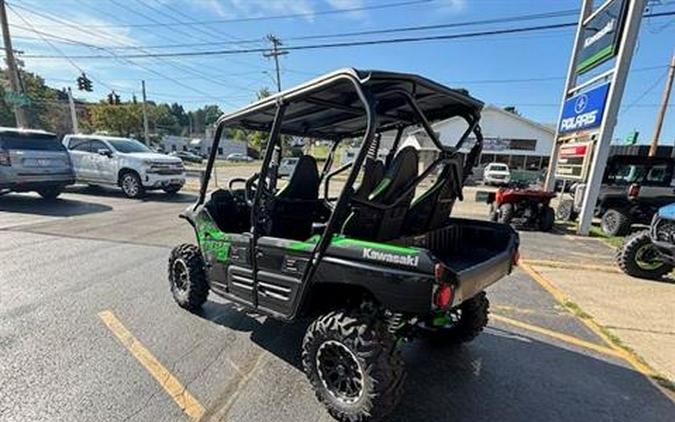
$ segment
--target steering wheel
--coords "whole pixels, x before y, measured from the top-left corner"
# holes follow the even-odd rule
[[[247,181],[247,179],[245,178],[237,177],[239,178],[234,178],[230,180],[228,184],[228,188],[230,191],[234,190],[232,186],[236,183],[244,183],[244,185]]]

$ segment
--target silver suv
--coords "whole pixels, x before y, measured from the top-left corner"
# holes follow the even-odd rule
[[[75,180],[73,169],[67,151],[59,141],[55,134],[39,130],[34,130],[0,127],[0,193],[36,191],[45,199],[54,199],[61,193],[65,186],[73,184]]]

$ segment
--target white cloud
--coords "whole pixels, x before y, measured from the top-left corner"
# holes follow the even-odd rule
[[[239,18],[268,16],[278,14],[306,14],[305,20],[313,20],[314,6],[307,0],[207,0],[209,1],[197,3],[202,5],[212,12],[224,18]]]
[[[326,0],[329,5],[334,9],[343,10],[361,8],[365,6],[364,0]],[[363,19],[367,17],[367,13],[363,10],[354,10],[344,15],[356,19]]]
[[[8,9],[8,19],[12,27],[12,35],[36,38],[49,34],[55,37],[61,37],[89,44],[109,46],[115,44],[138,45],[135,39],[130,36],[130,29],[118,26],[90,28],[84,27],[80,30],[77,26],[81,24],[91,26],[108,25],[115,24],[90,15],[70,11],[66,20],[74,26],[69,26],[41,16],[23,10],[19,10],[20,16],[12,9]],[[42,32],[38,34],[34,31]]]
[[[444,3],[442,8],[447,11],[454,12],[460,12],[466,9],[468,2],[467,0],[442,0],[442,3]]]

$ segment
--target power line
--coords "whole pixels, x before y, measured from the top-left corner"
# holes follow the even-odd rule
[[[473,38],[477,37],[529,32],[563,28],[576,27],[576,22],[562,23],[482,31],[453,34],[448,34],[432,36],[406,37],[330,43],[310,44],[287,46],[285,50],[292,51],[338,48],[375,45],[396,44],[429,41],[445,41],[455,39]],[[242,54],[263,53],[268,50],[264,48],[250,48],[246,49],[232,49],[203,51],[136,54],[129,54],[119,55],[119,57],[130,58],[187,57],[230,55]],[[80,59],[107,59],[110,57],[98,55],[80,55],[72,57]],[[644,15],[648,17],[655,17],[675,15],[674,11]],[[24,55],[24,57],[43,59],[55,57],[47,55]]]
[[[301,17],[308,17],[341,14],[371,10],[377,10],[407,6],[434,2],[436,0],[411,0],[406,1],[376,5],[355,7],[339,9],[335,9],[321,10],[313,12],[303,12],[279,15],[252,17],[235,18],[194,21],[180,21],[176,23],[164,22],[134,24],[112,25],[108,24],[86,25],[81,25],[82,27],[91,28],[104,28],[115,27],[138,28],[147,28],[161,26],[170,26],[181,25],[186,26],[211,25],[225,23],[259,21],[285,19]]]

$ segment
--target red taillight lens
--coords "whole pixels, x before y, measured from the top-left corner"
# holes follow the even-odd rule
[[[0,166],[11,166],[11,162],[10,158],[9,153],[8,151],[0,151]]]
[[[453,297],[453,293],[452,286],[448,284],[443,283],[438,286],[435,295],[434,300],[434,304],[438,307],[444,309],[448,308],[452,302]]]
[[[631,184],[628,190],[628,194],[629,198],[634,198],[638,196],[639,195],[640,187],[640,186],[636,184]]]
[[[518,265],[518,263],[520,259],[520,254],[518,250],[515,250],[512,257],[513,261],[513,265]]]

